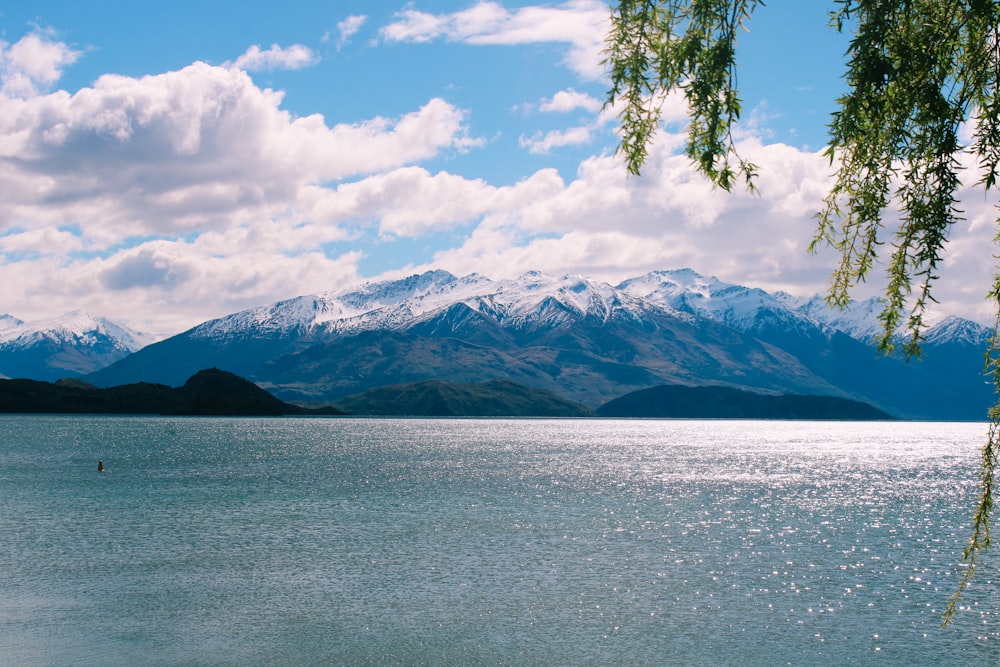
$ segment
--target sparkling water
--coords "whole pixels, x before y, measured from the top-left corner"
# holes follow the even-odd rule
[[[0,416],[0,665],[813,665],[1000,664],[1000,603],[997,553],[987,553],[954,625],[941,629],[941,613],[959,578],[961,551],[969,536],[985,424],[631,420],[424,420],[324,418],[254,419],[58,416]]]

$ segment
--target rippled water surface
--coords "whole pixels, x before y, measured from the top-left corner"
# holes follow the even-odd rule
[[[1000,664],[1000,594],[996,551],[987,555],[954,626],[940,629],[941,612],[957,581],[961,550],[968,538],[984,424],[759,422],[745,421],[225,419],[0,416],[0,664],[37,665],[225,664],[556,665]]]

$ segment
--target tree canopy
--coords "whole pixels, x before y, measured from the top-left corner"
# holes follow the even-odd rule
[[[898,344],[907,356],[919,356],[925,321],[951,227],[963,220],[956,194],[962,183],[964,154],[975,155],[978,186],[994,191],[1000,169],[1000,0],[833,0],[831,28],[851,35],[846,55],[846,93],[835,102],[825,154],[835,171],[835,180],[819,211],[811,250],[826,244],[838,251],[839,262],[830,279],[829,303],[844,307],[854,286],[869,280],[882,252],[886,252],[881,350],[888,351]],[[620,151],[631,174],[639,175],[659,127],[665,96],[680,91],[688,102],[689,118],[685,151],[697,169],[718,186],[729,191],[741,178],[752,191],[757,167],[739,152],[732,132],[742,110],[737,81],[737,38],[763,0],[620,0],[613,3],[606,53],[611,82],[605,105],[620,109]],[[967,568],[945,614],[945,622],[952,620],[959,597],[975,571],[977,553],[989,547],[994,472],[1000,447],[1000,402],[989,411],[990,431],[982,456],[980,499],[975,513],[973,535],[964,553]],[[996,271],[992,285],[984,286],[984,297],[997,302],[998,314],[986,359],[986,369],[1000,393],[1000,271]],[[898,215],[898,224],[887,225],[888,214]]]

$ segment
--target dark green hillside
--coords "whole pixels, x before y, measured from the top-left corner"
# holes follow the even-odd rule
[[[506,351],[463,341],[456,338],[431,338],[396,332],[363,332],[334,342],[313,345],[303,350],[274,359],[264,364],[256,381],[280,398],[302,404],[328,403],[341,404],[342,398],[368,390],[435,379],[443,379],[453,383],[470,384],[499,377],[522,385],[541,386],[552,381],[546,372]]]
[[[310,413],[337,414],[336,410],[311,411],[281,401],[256,385],[231,373],[217,369],[201,370],[186,381],[183,386],[177,388],[143,382],[102,389],[79,380],[62,380],[52,383],[30,380],[0,380],[0,413],[71,413],[128,414],[268,416],[306,414]]]
[[[184,414],[213,415],[278,415],[297,414],[303,411],[299,408],[281,401],[251,382],[225,371],[214,369],[200,371],[187,380],[185,384],[176,390],[180,396]]]
[[[497,380],[473,384],[464,384],[433,380],[373,389],[338,400],[337,407],[351,414],[370,415],[414,416],[551,417],[573,417],[594,416],[593,411],[581,405],[561,398],[546,390],[530,388],[507,381]]]
[[[721,386],[697,386],[665,385],[633,392],[600,406],[596,413],[603,417],[662,418],[761,419],[881,420],[892,419],[890,415],[868,404],[840,397],[784,394],[776,395],[758,393]]]
[[[171,399],[169,386],[140,383],[122,389],[124,395],[118,396],[108,390],[99,389],[81,381],[58,380],[54,383],[23,379],[0,380],[0,413],[93,413],[98,414],[121,413],[159,413],[152,406],[172,408],[175,404]]]

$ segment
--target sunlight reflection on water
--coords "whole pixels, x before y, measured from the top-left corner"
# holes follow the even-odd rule
[[[954,627],[939,629],[941,611],[957,580],[957,558],[967,538],[984,424],[593,420],[200,419],[81,417],[2,417],[0,479],[4,494],[0,550],[0,662],[15,664],[282,664],[291,662],[357,664],[938,664],[996,661],[999,643],[995,555],[990,553]],[[110,470],[101,476],[92,470],[99,457]]]

